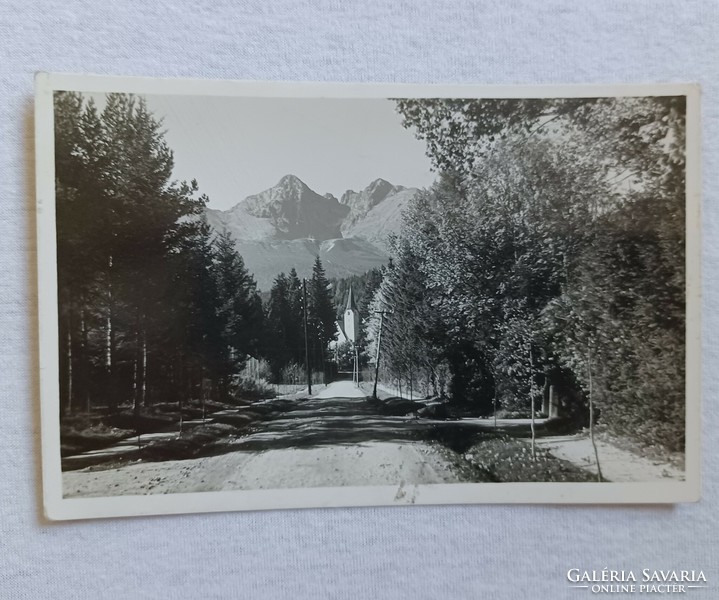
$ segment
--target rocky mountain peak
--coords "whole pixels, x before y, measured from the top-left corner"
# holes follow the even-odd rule
[[[349,211],[347,207],[343,206],[333,197],[322,196],[313,191],[297,176],[289,174],[282,177],[276,185],[257,194],[249,196],[240,203],[245,213],[258,218],[269,219],[279,239],[314,238],[320,240],[341,237],[340,224]]]
[[[379,178],[369,184],[365,190],[369,196],[374,198],[383,199],[392,192],[396,192],[397,188],[387,181],[381,178]]]
[[[229,211],[209,211],[215,225],[219,226],[220,222],[236,231],[238,239],[253,240],[280,240],[313,239],[318,241],[349,237],[359,230],[365,239],[384,238],[386,233],[399,225],[401,211],[410,195],[416,190],[394,185],[383,178],[376,179],[359,192],[348,190],[338,200],[331,192],[321,195],[312,190],[296,175],[286,174],[273,186],[257,194],[249,196]]]
[[[352,190],[348,190],[341,196],[340,203],[350,206],[353,210],[358,209],[361,211],[365,211],[392,195],[404,189],[402,186],[395,186],[386,180],[379,178],[370,183],[368,186],[359,192]]]
[[[295,193],[302,193],[306,191],[311,191],[309,187],[298,177],[292,174],[287,174],[281,178],[277,184],[269,189],[279,189]]]
[[[219,231],[227,229],[236,241],[236,245],[247,266],[264,289],[268,289],[276,274],[293,266],[310,269],[315,256],[320,255],[330,276],[343,276],[362,273],[385,262],[388,255],[387,237],[401,228],[403,210],[417,193],[417,189],[395,186],[383,179],[377,179],[359,192],[349,190],[343,194],[340,200],[330,193],[322,195],[315,192],[296,176],[290,174],[283,177],[273,186],[259,193],[247,197],[229,211],[219,211],[206,208],[205,214],[211,226]]]
[[[342,225],[342,229],[343,233],[352,228],[356,223],[360,221],[376,206],[405,189],[403,186],[395,186],[383,178],[378,178],[370,183],[368,186],[359,192],[348,190],[343,194],[340,200],[341,204],[346,205],[350,210],[349,214]]]

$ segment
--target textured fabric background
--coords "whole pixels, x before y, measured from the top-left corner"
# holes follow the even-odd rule
[[[719,528],[717,372],[719,219],[716,200],[719,183],[719,10],[716,1],[510,1],[480,2],[438,0],[341,2],[208,0],[110,3],[74,0],[5,1],[0,4],[0,460],[0,598],[273,598],[554,599],[587,597],[589,591],[567,589],[567,569],[703,568],[713,589],[690,591],[692,598],[719,598]],[[704,315],[703,500],[696,505],[624,507],[489,506],[315,510],[154,517],[57,524],[43,522],[40,512],[32,107],[32,74],[37,70],[136,75],[217,78],[347,81],[507,83],[699,81],[703,86],[704,176]]]

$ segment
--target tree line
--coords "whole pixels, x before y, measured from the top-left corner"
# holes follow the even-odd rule
[[[111,413],[131,404],[136,413],[155,403],[212,399],[220,401],[232,400],[247,356],[269,358],[279,378],[281,368],[291,361],[299,361],[303,321],[299,279],[295,271],[277,276],[268,305],[263,306],[253,275],[249,274],[228,232],[214,232],[201,215],[208,198],[199,192],[197,183],[172,181],[173,155],[164,138],[161,122],[152,115],[142,98],[124,94],[107,94],[103,107],[75,92],[57,92],[54,99],[59,342],[60,410],[65,414],[102,408]],[[322,364],[327,340],[334,334],[334,308],[323,267],[318,257],[309,286],[308,333],[314,364]]]
[[[318,255],[315,260],[311,278],[304,283],[300,280],[294,267],[287,274],[281,273],[274,280],[267,305],[267,331],[268,341],[266,355],[270,365],[272,382],[286,382],[299,374],[301,379],[306,375],[307,365],[312,371],[327,374],[328,366],[327,348],[330,341],[334,339],[336,330],[335,308],[332,297],[332,288]]]
[[[424,141],[441,179],[408,205],[403,230],[391,240],[393,259],[386,267],[354,282],[364,324],[361,341],[367,362],[374,360],[381,321],[383,377],[489,414],[497,409],[524,413],[553,386],[567,411],[587,419],[590,393],[600,422],[619,432],[680,451],[684,444],[684,384],[685,106],[683,97],[511,100],[399,100],[396,105],[405,122]],[[197,183],[172,181],[173,154],[165,142],[161,125],[140,97],[108,93],[101,108],[78,93],[55,93],[56,202],[61,410],[72,412],[131,404],[137,412],[155,402],[187,402],[197,398],[229,399],[248,355],[267,358],[274,381],[304,360],[304,339],[313,370],[326,367],[326,344],[334,337],[336,313],[334,294],[345,300],[348,281],[330,284],[318,257],[305,292],[295,270],[276,276],[265,306],[228,233],[215,234],[201,217],[207,198],[200,194]]]
[[[393,259],[373,297],[367,323],[368,355],[373,356],[384,311],[381,366],[384,376],[490,415],[496,409],[525,413],[554,387],[566,413],[588,421],[588,404],[592,399],[600,424],[648,443],[684,450],[685,103],[684,97],[512,100],[425,99],[396,101],[405,125],[427,144],[427,151],[440,175],[438,183],[415,199],[406,212],[402,232],[392,240]]]

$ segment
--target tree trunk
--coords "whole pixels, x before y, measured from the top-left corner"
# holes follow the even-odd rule
[[[588,343],[587,353],[589,386],[589,421],[590,437],[594,452],[597,469],[597,481],[602,483],[603,479],[597,449],[594,436],[594,418],[593,395],[593,386],[591,364],[591,349]]]
[[[204,424],[206,415],[205,407],[206,409],[206,403],[205,396],[206,398],[205,381],[205,370],[203,365],[200,370],[200,390],[202,413],[202,420]]]
[[[141,406],[141,393],[140,389],[141,385],[140,378],[142,355],[140,339],[140,324],[139,309],[136,308],[135,315],[135,321],[134,332],[135,344],[133,366],[133,412],[137,420],[139,418]]]
[[[142,383],[141,394],[141,404],[146,407],[149,405],[149,400],[147,392],[147,348],[146,331],[143,326],[142,335],[142,360],[141,379]]]
[[[177,386],[175,392],[177,396],[179,419],[179,433],[181,433],[183,424],[182,419],[183,399],[184,397],[186,384],[185,383],[186,375],[184,359],[183,355],[179,351],[176,358]]]
[[[106,326],[106,357],[107,391],[108,405],[110,413],[117,412],[118,402],[117,377],[115,361],[116,349],[116,334],[113,323],[115,310],[112,280],[112,272],[113,260],[111,255],[108,260],[108,310]]]
[[[66,413],[71,414],[73,406],[73,367],[72,338],[71,319],[68,314],[67,322],[66,345],[67,375],[67,402]]]
[[[89,377],[88,337],[88,332],[85,315],[84,302],[84,296],[81,300],[83,305],[80,315],[81,335],[81,362],[80,366],[81,370],[80,376],[81,382],[80,398],[84,405],[85,411],[89,414],[91,409],[90,402]]]
[[[112,329],[112,318],[110,310],[106,319],[105,360],[106,397],[108,404],[108,408],[111,413],[115,412],[116,407],[112,390],[113,380],[113,373],[112,358],[113,354],[112,349],[114,342],[114,335]]]
[[[530,343],[529,357],[530,359],[530,393],[531,415],[531,449],[532,459],[536,459],[536,449],[535,418],[535,390],[533,374],[533,354]]]
[[[179,417],[180,433],[182,433],[184,420],[183,411],[184,405],[191,399],[192,381],[192,375],[191,370],[187,365],[186,357],[183,355],[182,372],[182,391],[179,395]]]

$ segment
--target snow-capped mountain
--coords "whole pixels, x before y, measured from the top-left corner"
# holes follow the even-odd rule
[[[341,277],[365,272],[369,269],[386,263],[388,258],[387,235],[401,228],[402,211],[419,190],[395,186],[382,179],[378,179],[359,192],[349,190],[342,195],[340,200],[331,194],[320,195],[312,190],[295,175],[286,175],[273,187],[244,199],[231,209],[224,211],[206,209],[207,222],[217,230],[227,229],[236,241],[236,245],[248,268],[255,275],[259,288],[268,291],[276,274],[296,268],[300,276],[309,276],[315,256],[319,255],[329,277]]]

